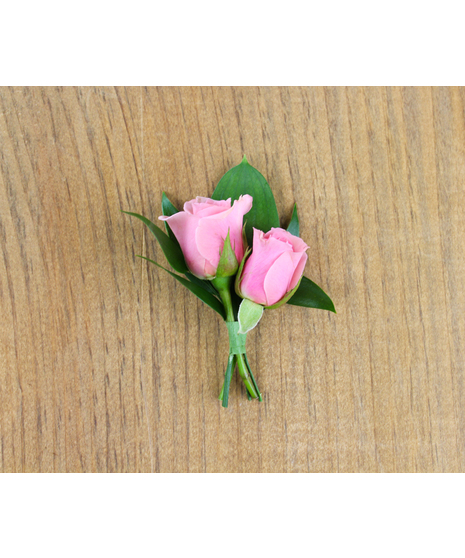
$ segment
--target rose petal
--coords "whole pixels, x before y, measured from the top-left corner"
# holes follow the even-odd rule
[[[288,290],[293,290],[299,281],[303,273],[308,257],[305,253],[299,254],[293,254],[294,257],[300,255],[300,258],[296,266],[290,282]]]
[[[225,239],[229,230],[231,245],[238,261],[242,261],[243,253],[242,228],[244,214],[248,212],[252,205],[252,196],[245,195],[240,197],[240,199],[235,201],[231,209],[218,214],[205,217],[200,219],[198,227],[196,231],[196,242],[198,249],[202,256],[212,264],[216,270],[223,248]]]
[[[217,269],[217,266],[213,266],[208,260],[205,260],[204,270],[204,274],[206,278],[211,278],[215,277]]]
[[[159,220],[167,221],[177,240],[182,248],[183,255],[190,270],[196,275],[200,277],[204,277],[204,270],[205,260],[198,250],[195,241],[195,232],[197,228],[199,219],[195,216],[183,211],[175,214],[169,217],[160,217]]]
[[[294,270],[291,252],[285,252],[279,256],[269,269],[264,280],[264,289],[266,297],[266,305],[270,306],[277,302],[290,290],[289,286]]]
[[[206,198],[197,197],[194,204],[192,206],[193,214],[201,218],[221,213],[231,208],[231,199],[225,200],[213,200]]]
[[[264,236],[267,238],[271,237],[287,242],[291,244],[294,252],[302,252],[307,251],[308,247],[304,241],[300,238],[291,234],[287,231],[281,228],[273,228]]]
[[[252,253],[245,264],[242,275],[240,289],[244,296],[260,304],[266,304],[266,296],[264,286],[265,278],[270,268],[273,264],[283,253],[292,251],[291,245],[274,238],[266,238],[264,233],[254,228],[253,249]],[[291,269],[293,271],[293,265]]]

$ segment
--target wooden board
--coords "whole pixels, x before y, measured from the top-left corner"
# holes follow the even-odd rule
[[[465,89],[450,88],[205,88],[4,88],[0,90],[0,297],[0,468],[5,472],[465,472],[465,184]],[[120,213],[120,209],[139,212],[155,220],[161,213],[161,194],[164,190],[178,206],[197,195],[210,196],[223,173],[241,161],[243,155],[269,179],[285,226],[297,201],[303,238],[311,248],[305,273],[330,293],[339,314],[288,306],[268,312],[248,340],[248,354],[265,398],[262,403],[248,402],[237,377],[233,380],[229,408],[224,411],[217,400],[227,359],[227,330],[219,317],[165,273],[134,256],[140,253],[163,263],[163,254],[142,224]]]

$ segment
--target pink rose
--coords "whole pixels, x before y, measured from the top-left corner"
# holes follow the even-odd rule
[[[160,220],[167,221],[182,249],[187,265],[194,275],[202,279],[211,279],[215,277],[224,242],[229,230],[230,242],[239,263],[243,259],[244,249],[242,236],[243,216],[252,208],[252,197],[248,195],[243,195],[231,205],[231,199],[218,201],[207,198],[199,197],[184,204],[184,210],[169,217],[159,216]]]
[[[308,247],[303,240],[280,228],[273,228],[266,234],[254,228],[253,247],[252,253],[246,262],[237,283],[239,294],[243,297],[265,306],[270,306],[275,304],[296,287],[302,276],[307,259],[306,251]]]

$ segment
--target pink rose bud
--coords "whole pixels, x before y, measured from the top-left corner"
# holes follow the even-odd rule
[[[307,259],[306,251],[308,247],[303,240],[280,228],[273,228],[266,234],[254,228],[253,249],[250,256],[247,260],[238,281],[238,293],[243,297],[265,306],[272,306],[281,300],[284,296],[295,288],[301,279]]]
[[[211,279],[215,277],[221,254],[228,231],[231,244],[238,262],[242,261],[244,250],[242,235],[243,217],[252,208],[252,197],[248,195],[243,195],[231,205],[231,199],[225,200],[214,200],[207,198],[199,197],[184,204],[184,210],[168,217],[160,215],[159,220],[167,221],[179,243],[185,258],[187,265],[193,274],[202,279]]]

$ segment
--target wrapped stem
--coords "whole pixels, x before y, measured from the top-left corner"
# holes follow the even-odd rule
[[[261,395],[257,388],[255,380],[249,370],[248,364],[246,360],[246,351],[245,347],[246,341],[246,334],[238,333],[239,329],[239,323],[234,320],[234,314],[232,305],[230,288],[232,282],[231,277],[224,277],[211,280],[216,289],[217,289],[226,311],[226,324],[228,328],[229,338],[229,357],[225,377],[225,381],[219,397],[223,402],[223,406],[227,407],[228,402],[230,381],[233,369],[236,362],[237,362],[239,373],[251,398],[262,400]]]

